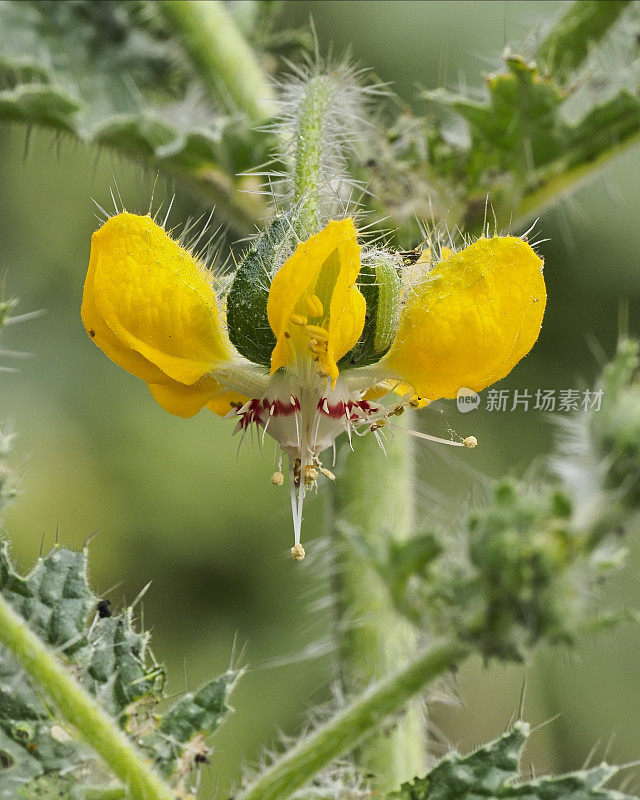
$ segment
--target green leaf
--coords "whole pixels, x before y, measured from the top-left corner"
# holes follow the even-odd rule
[[[552,80],[541,73],[536,64],[530,64],[520,57],[510,56],[506,58],[506,71],[488,77],[486,83],[489,94],[487,100],[482,102],[472,101],[444,90],[436,90],[425,94],[425,98],[438,105],[452,110],[465,119],[469,126],[472,141],[464,171],[471,182],[478,184],[486,171],[497,169],[512,173],[524,182],[545,165],[559,156],[566,143],[567,127],[560,119],[557,113],[565,95]]]
[[[618,772],[617,768],[606,764],[590,769],[578,771],[556,778],[545,777],[522,782],[519,777],[519,765],[523,750],[529,735],[529,726],[518,721],[512,729],[490,744],[478,749],[465,757],[455,752],[449,753],[426,777],[403,784],[401,789],[388,795],[387,800],[475,800],[479,797],[503,800],[616,800],[622,800],[628,796],[616,791],[603,789],[603,785]]]
[[[46,643],[68,656],[86,648],[88,643],[86,625],[90,613],[96,601],[87,584],[85,554],[56,547],[40,560],[30,574],[24,578],[15,573],[9,560],[7,543],[3,541],[0,545],[0,591],[18,613],[24,618],[35,633]],[[0,715],[6,711],[0,699]]]
[[[232,710],[228,703],[229,697],[242,673],[238,671],[230,670],[221,676],[207,683],[198,692],[185,694],[165,712],[157,730],[149,734],[141,740],[141,745],[152,753],[154,761],[163,774],[170,776],[184,768],[185,762],[192,768],[205,761],[209,752],[205,742],[205,738],[213,734]]]
[[[600,41],[617,21],[630,4],[630,0],[577,0],[570,5],[539,45],[537,49],[537,57],[558,82],[564,82],[571,73],[576,71],[583,63],[592,47]]]
[[[429,142],[434,170],[439,178],[457,182],[465,198],[465,228],[477,228],[484,220],[487,195],[499,218],[508,219],[519,205],[519,215],[526,217],[583,175],[592,173],[600,164],[640,139],[640,100],[625,89],[603,104],[592,108],[574,123],[568,121],[562,111],[567,94],[534,63],[517,56],[506,56],[506,71],[489,76],[486,80],[488,98],[477,102],[441,89],[429,92],[424,95],[434,106],[454,112],[468,124],[471,141],[467,147],[452,147],[441,130],[431,130]]]
[[[111,616],[108,600],[99,601],[87,584],[87,554],[56,547],[42,558],[25,578],[16,573],[9,559],[6,542],[0,545],[0,593],[31,629],[67,663],[74,676],[168,777],[172,776],[173,784],[186,790],[189,781],[208,753],[206,738],[215,731],[231,710],[228,700],[241,672],[230,671],[206,684],[200,691],[182,696],[162,715],[157,712],[164,690],[164,668],[148,660],[148,633],[135,630],[132,607]],[[54,714],[39,690],[7,649],[0,647],[0,800],[14,800],[17,796],[31,799],[70,796],[69,771],[83,777],[73,781],[74,792],[84,781],[93,787],[113,785],[112,778],[90,749],[76,740],[74,731]]]
[[[41,126],[75,136],[85,143],[109,147],[182,179],[208,203],[215,202],[218,212],[239,232],[250,232],[257,216],[264,216],[264,203],[256,196],[251,197],[238,191],[247,181],[236,177],[265,159],[267,137],[254,133],[242,115],[223,114],[204,98],[206,92],[188,66],[176,58],[176,48],[170,32],[152,12],[153,6],[136,2],[94,2],[75,0],[69,2],[0,0],[0,73],[7,88],[0,90],[0,119]]]

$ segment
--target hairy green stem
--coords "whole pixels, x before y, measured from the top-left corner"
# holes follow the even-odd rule
[[[135,800],[175,800],[174,794],[153,769],[143,755],[137,752],[129,740],[116,724],[98,704],[71,676],[63,664],[28,627],[26,623],[0,595],[0,642],[8,648],[40,689],[44,691],[55,703],[66,721],[75,727],[86,741],[100,756],[127,788],[129,796]]]
[[[246,114],[252,123],[261,124],[275,113],[275,103],[270,85],[250,46],[245,40],[224,3],[217,0],[164,0],[155,4],[171,25],[172,30],[208,88],[223,106],[230,112],[239,111]]]
[[[415,629],[395,611],[387,588],[369,561],[353,548],[343,549],[338,568],[338,592],[341,617],[339,624],[340,667],[345,691],[351,694],[407,663],[416,651],[417,637]],[[412,536],[414,523],[413,477],[414,473],[413,450],[411,438],[401,433],[385,441],[386,457],[372,434],[358,442],[358,452],[347,459],[335,492],[334,518],[354,526],[372,550],[379,551],[392,539],[402,541]],[[395,726],[378,732],[364,743],[358,754],[360,766],[377,776],[376,789],[386,792],[399,787],[401,783],[425,771],[427,756],[425,709],[420,701],[412,701]]]
[[[321,188],[327,176],[323,176],[323,164],[326,158],[323,148],[325,138],[323,128],[326,122],[327,110],[333,95],[333,85],[331,79],[324,75],[317,75],[309,79],[299,109],[299,120],[294,152],[293,182],[294,188],[294,201],[301,204],[300,217],[301,233],[315,233],[318,222],[318,211]]]
[[[630,4],[630,0],[576,0],[558,20],[549,33],[538,46],[537,56],[557,82],[562,84],[572,72],[579,68],[588,55],[591,46],[601,40]]]
[[[259,775],[255,782],[237,796],[235,800],[283,800],[301,787],[317,773],[336,759],[350,751],[392,714],[400,712],[409,700],[425,686],[459,664],[467,655],[469,651],[467,646],[452,639],[441,643],[415,656],[412,661],[391,675],[374,684],[331,719],[295,745],[281,758]]]

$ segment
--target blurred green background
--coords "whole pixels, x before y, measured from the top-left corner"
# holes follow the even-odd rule
[[[205,411],[190,421],[171,417],[152,401],[144,384],[112,365],[84,334],[79,312],[91,233],[97,225],[90,196],[107,208],[114,174],[128,209],[146,212],[155,176],[124,160],[34,130],[26,156],[24,127],[0,126],[0,272],[5,272],[5,294],[20,297],[19,311],[46,310],[42,317],[8,329],[2,346],[31,352],[28,361],[1,360],[20,372],[1,375],[0,420],[11,420],[19,434],[14,457],[21,476],[21,494],[4,520],[18,562],[25,570],[58,533],[63,544],[79,547],[92,532],[101,530],[91,546],[93,584],[116,604],[134,598],[141,587],[154,580],[144,600],[144,624],[153,628],[153,650],[169,666],[172,693],[225,669],[235,655],[250,667],[235,696],[236,714],[217,735],[207,781],[225,796],[244,763],[253,763],[264,742],[298,730],[310,705],[329,700],[331,667],[330,612],[322,601],[330,594],[322,498],[310,502],[304,519],[309,558],[299,566],[288,557],[292,534],[287,491],[270,485],[274,448],[237,450],[231,424]],[[630,303],[631,331],[637,335],[640,303],[638,200],[640,148],[612,164],[592,182],[558,204],[539,221],[550,299],[540,342],[499,388],[584,388],[599,372],[599,353],[613,354],[621,300]],[[449,688],[458,692],[460,704],[434,703],[430,713],[441,738],[467,749],[504,730],[526,677],[526,718],[536,725],[557,716],[534,737],[528,755],[538,772],[579,768],[595,743],[601,759],[611,738],[609,758],[620,762],[640,757],[640,628],[625,627],[571,651],[543,649],[528,668],[468,664]],[[559,2],[299,2],[285,4],[282,26],[306,25],[312,15],[322,51],[351,49],[355,59],[392,84],[404,101],[412,103],[417,87],[482,87],[482,73],[497,67],[505,41],[516,43],[535,33]],[[437,435],[449,423],[463,435],[475,433],[482,445],[471,454],[419,443],[420,513],[456,516],[456,508],[481,496],[485,478],[513,470],[521,475],[552,446],[553,424],[538,411],[493,414],[480,410],[463,417],[450,402],[423,413],[421,426]],[[638,544],[626,576],[607,597],[615,605],[638,606]],[[155,199],[178,193],[171,219],[177,224],[199,208],[182,189],[160,179]]]

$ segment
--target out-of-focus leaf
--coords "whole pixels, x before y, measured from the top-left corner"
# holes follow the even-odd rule
[[[506,70],[487,77],[488,98],[483,101],[476,101],[442,90],[427,92],[424,97],[438,108],[454,112],[468,124],[470,142],[468,146],[452,146],[441,132],[431,134],[429,146],[433,154],[433,168],[439,178],[456,183],[464,199],[466,228],[477,226],[484,217],[487,195],[500,218],[521,206],[521,215],[531,214],[539,204],[573,182],[580,175],[593,169],[599,162],[616,154],[624,147],[635,142],[640,134],[640,101],[625,89],[607,102],[590,110],[576,123],[569,123],[561,111],[567,94],[534,63],[530,63],[518,56],[506,56]],[[439,158],[443,150],[453,151],[457,157]]]
[[[65,3],[0,0],[0,120],[23,122],[28,125],[40,125],[75,136],[85,143],[110,147],[186,181],[238,231],[252,230],[254,220],[265,213],[261,200],[236,191],[247,183],[235,176],[265,159],[266,138],[252,131],[240,114],[235,119],[214,108],[205,90],[177,55],[170,36],[151,12],[153,7],[137,2],[94,2],[74,0]]]
[[[567,9],[553,25],[550,31],[537,48],[537,56],[557,81],[562,82],[584,62],[590,49],[605,36],[611,26],[617,22],[620,16],[630,4],[630,0],[580,0],[571,3]]]

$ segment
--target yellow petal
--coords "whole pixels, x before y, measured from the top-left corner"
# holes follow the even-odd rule
[[[267,307],[268,320],[277,340],[271,359],[271,372],[294,363],[297,358],[311,357],[307,342],[316,342],[316,357],[320,368],[335,382],[338,376],[337,361],[355,345],[363,330],[366,310],[365,300],[355,284],[360,268],[360,248],[357,242],[357,232],[351,219],[329,222],[324,230],[301,243],[275,276],[270,289]],[[314,308],[318,310],[320,316],[309,318]]]
[[[225,416],[232,408],[239,408],[247,402],[250,398],[237,392],[221,388],[219,392],[211,398],[211,400],[205,405],[208,409],[221,416]]]
[[[84,287],[81,315],[85,329],[94,342],[117,364],[129,372],[143,380],[159,384],[170,380],[157,366],[120,341],[105,323],[96,308],[94,300],[95,291],[94,286],[94,280],[97,257],[97,248],[92,247],[89,266]]]
[[[505,376],[531,348],[539,335],[546,299],[541,260],[527,243],[515,237],[495,237],[479,240],[435,267],[423,283],[409,296],[401,315],[396,338],[389,352],[379,365],[385,373],[411,384],[419,396],[430,399],[453,398],[461,386],[479,391]]]
[[[92,237],[91,258],[83,299],[83,321],[89,333],[95,331],[94,341],[115,361],[132,373],[152,382],[159,376],[147,367],[153,365],[168,377],[185,384],[191,384],[230,357],[228,341],[219,321],[215,295],[204,270],[190,254],[176,243],[148,216],[139,216],[123,212],[107,221]]]
[[[183,417],[192,417],[202,409],[205,405],[213,411],[223,416],[235,405],[242,405],[248,398],[238,393],[227,390],[211,376],[205,376],[194,384],[188,385],[173,381],[161,385],[149,383],[148,387],[155,400],[169,413]]]

